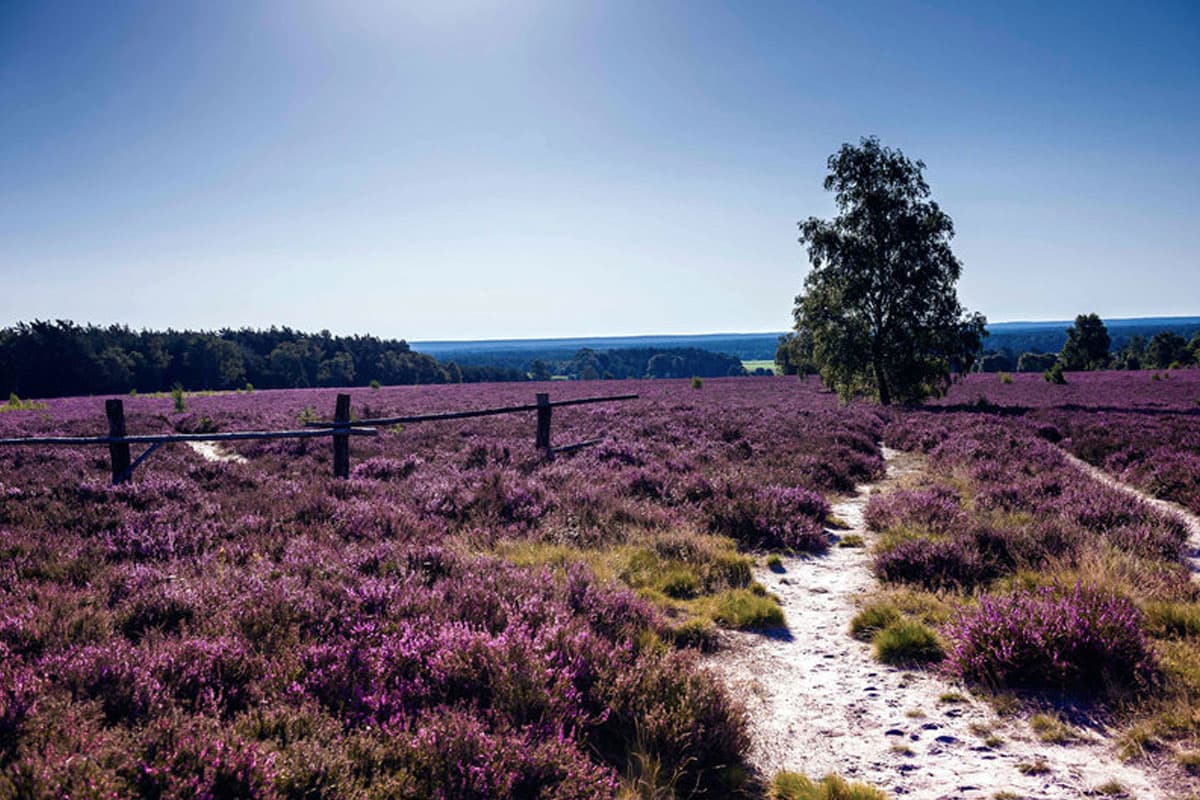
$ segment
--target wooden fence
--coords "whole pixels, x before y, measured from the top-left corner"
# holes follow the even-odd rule
[[[534,445],[548,457],[556,453],[570,452],[598,443],[603,439],[593,439],[556,447],[551,447],[551,414],[554,407],[637,399],[637,394],[550,401],[548,393],[538,393],[534,404],[453,412],[359,420],[352,421],[349,394],[337,394],[333,420],[307,423],[305,429],[295,430],[127,435],[123,403],[122,399],[108,399],[104,405],[109,428],[106,436],[82,437],[53,436],[0,439],[0,446],[79,446],[108,445],[113,485],[130,480],[135,469],[163,444],[178,442],[217,442],[298,438],[302,439],[331,437],[333,449],[333,475],[339,478],[348,478],[350,471],[350,436],[377,436],[379,427],[431,421],[462,419],[534,411],[538,412]],[[130,444],[150,445],[136,459],[132,459]]]

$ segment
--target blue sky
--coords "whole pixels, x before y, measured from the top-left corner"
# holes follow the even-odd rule
[[[924,162],[933,193],[956,223],[955,250],[965,265],[960,298],[993,320],[1069,318],[1085,310],[1109,317],[1200,313],[1200,4],[625,2],[434,0],[426,2],[31,2],[0,0],[0,325],[37,317],[174,328],[271,325],[429,339],[782,330],[809,265],[795,232],[798,219],[832,214],[832,200],[821,188],[826,158],[842,143],[870,134]]]

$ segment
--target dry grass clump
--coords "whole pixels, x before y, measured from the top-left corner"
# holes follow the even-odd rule
[[[1030,726],[1040,741],[1053,744],[1067,744],[1076,741],[1079,737],[1069,726],[1056,716],[1052,714],[1040,713],[1030,718]]]
[[[881,790],[860,782],[850,782],[835,774],[830,774],[817,781],[798,773],[784,771],[777,774],[773,782],[769,796],[773,800],[887,800],[888,795]]]

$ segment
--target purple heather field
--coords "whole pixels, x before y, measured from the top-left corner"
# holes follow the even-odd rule
[[[209,461],[178,443],[156,452],[125,486],[109,487],[106,448],[0,448],[0,797],[282,797],[601,798],[654,774],[678,796],[722,797],[747,788],[745,713],[698,663],[703,649],[683,634],[678,609],[581,556],[543,564],[511,557],[517,544],[575,554],[632,548],[649,541],[664,560],[729,539],[742,552],[825,550],[828,499],[883,476],[881,445],[924,453],[930,468],[924,485],[871,498],[867,523],[888,537],[872,558],[884,584],[971,597],[938,630],[947,647],[939,669],[971,683],[1039,690],[1103,688],[1102,697],[1151,692],[1168,680],[1171,656],[1156,645],[1164,604],[1195,603],[1180,522],[1084,475],[1064,458],[1064,449],[1147,491],[1200,511],[1200,369],[1153,379],[1150,373],[1068,373],[1065,387],[1031,376],[971,375],[941,400],[916,409],[886,410],[862,401],[844,407],[814,379],[773,378],[655,381],[407,387],[352,390],[352,409],[359,418],[530,403],[536,390],[560,399],[637,391],[637,401],[555,409],[554,444],[604,437],[596,446],[546,462],[535,450],[533,413],[410,425],[351,441],[351,479],[335,480],[328,439],[231,443],[246,463]],[[282,390],[194,397],[176,414],[170,397],[124,397],[129,433],[298,428],[304,419],[331,417],[336,390]],[[103,398],[47,400],[44,409],[0,413],[0,436],[104,434]],[[709,592],[747,592],[748,570],[734,564]],[[1114,551],[1129,555],[1130,589],[1099,563]],[[670,597],[705,596],[704,586],[680,590]]]

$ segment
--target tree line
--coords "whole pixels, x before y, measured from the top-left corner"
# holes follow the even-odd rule
[[[1102,319],[1095,313],[1077,315],[1073,327],[1066,329],[1067,339],[1059,353],[1023,352],[1019,356],[1003,350],[985,353],[978,363],[978,370],[985,372],[1046,372],[1050,370],[1066,371],[1164,369],[1188,367],[1200,363],[1200,328],[1189,339],[1174,330],[1158,331],[1148,338],[1133,334],[1120,349],[1113,350],[1111,337]]]
[[[738,357],[696,348],[625,348],[606,350],[584,348],[577,351],[571,359],[553,362],[536,358],[530,365],[530,376],[535,380],[547,380],[554,376],[576,380],[647,378],[669,378],[742,376],[748,374]]]
[[[746,374],[738,357],[694,348],[637,348],[606,350],[580,349],[569,359],[549,362],[536,359],[525,368],[440,362],[430,355],[414,352],[405,340],[383,339],[370,335],[336,336],[327,331],[308,333],[286,327],[227,329],[216,331],[135,331],[124,325],[82,326],[70,321],[34,321],[0,329],[0,396],[42,397],[167,391],[178,386],[190,390],[214,390],[523,381],[565,378],[570,380],[709,377]]]
[[[381,339],[370,335],[335,336],[327,331],[313,334],[282,327],[215,331],[135,331],[124,325],[82,326],[69,321],[34,321],[0,329],[0,393],[37,397],[165,391],[178,385],[190,390],[223,390],[247,387],[280,388],[446,383],[525,379],[524,372],[493,367],[461,367],[453,362],[440,363],[428,355],[413,352],[404,340]]]

